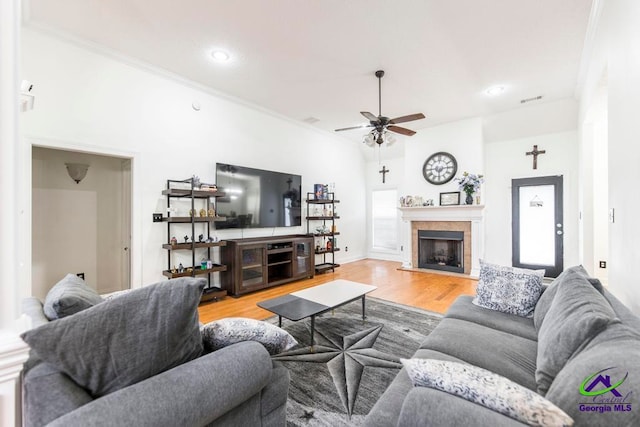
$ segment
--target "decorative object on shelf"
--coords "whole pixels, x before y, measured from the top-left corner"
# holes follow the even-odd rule
[[[463,174],[462,178],[455,179],[459,184],[459,189],[466,193],[466,197],[465,204],[469,205],[473,204],[473,194],[479,190],[481,184],[484,182],[483,175],[469,174],[466,170]]]
[[[199,214],[200,217],[206,217],[207,215],[207,211],[203,208],[204,209],[200,209]]]
[[[192,178],[193,183],[193,187],[199,189],[201,186],[200,178],[196,175],[193,175]]]
[[[203,191],[207,191],[216,192],[217,190],[217,185],[215,184],[201,184],[200,186],[200,190]]]
[[[193,217],[195,213],[194,210],[195,209],[190,209],[189,212],[189,216],[192,217]]]
[[[413,207],[414,205],[414,197],[409,195],[405,197],[405,207]]]
[[[183,264],[181,262],[178,267],[178,273],[183,273],[185,269],[184,268]]]
[[[383,70],[377,70],[374,75],[378,78],[379,94],[379,114],[376,116],[369,112],[360,112],[370,123],[364,126],[356,126],[338,129],[335,131],[342,131],[356,129],[360,129],[368,127],[373,128],[363,139],[363,143],[370,147],[380,146],[386,142],[388,146],[395,142],[395,138],[391,132],[393,132],[407,136],[412,136],[417,132],[403,127],[397,126],[397,124],[426,118],[423,113],[416,113],[391,119],[382,115],[381,110],[381,80],[385,73]]]
[[[328,233],[329,230],[325,224],[324,224],[317,226],[316,229],[317,234],[323,234]]]
[[[445,193],[440,193],[440,206],[446,206],[459,205],[460,203],[460,192],[443,192]]]
[[[204,241],[204,235],[202,234],[201,233],[198,237],[198,241],[201,243],[205,242]]]
[[[176,245],[177,244],[177,240],[175,236],[173,236],[170,240],[170,244],[172,245]]]
[[[207,213],[208,217],[214,217],[216,216],[215,209],[211,208],[209,208]]]
[[[188,243],[189,242],[189,238],[188,235],[185,235],[184,238],[185,243]]]
[[[77,184],[86,176],[89,166],[86,164],[74,163],[65,163],[66,168],[69,175]]]
[[[537,168],[537,159],[538,155],[547,153],[546,152],[546,150],[538,150],[538,146],[534,145],[532,151],[526,153],[527,156],[532,155],[533,157],[533,169],[536,170]]]
[[[384,184],[386,181],[386,173],[390,172],[390,170],[386,169],[386,167],[387,166],[383,165],[382,170],[381,170],[378,172],[382,174],[382,183]]]
[[[434,206],[434,200],[432,199],[428,199],[427,201],[426,199],[424,206]]]
[[[314,184],[314,196],[316,200],[320,200],[323,199],[324,191],[324,185],[322,184]]]
[[[327,239],[326,245],[326,249],[327,251],[331,251],[332,250],[332,246],[333,242],[331,238]]]
[[[442,185],[452,180],[457,171],[457,162],[455,158],[452,154],[444,152],[437,152],[430,156],[423,165],[422,170],[423,175],[426,181],[435,185]]]

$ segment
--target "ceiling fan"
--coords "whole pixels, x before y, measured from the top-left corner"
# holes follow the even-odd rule
[[[389,131],[408,136],[415,135],[415,131],[403,127],[395,126],[399,123],[408,122],[425,118],[425,114],[419,113],[411,114],[391,119],[381,114],[381,80],[384,75],[384,70],[377,70],[374,75],[378,78],[379,88],[379,115],[377,116],[369,112],[360,112],[368,120],[370,124],[337,129],[334,131],[342,131],[365,128],[374,128],[370,133],[365,136],[363,142],[372,147],[376,144],[380,145],[386,141],[390,143],[393,138],[389,135]]]

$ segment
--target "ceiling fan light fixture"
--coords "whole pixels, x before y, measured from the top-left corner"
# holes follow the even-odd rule
[[[372,131],[363,137],[363,143],[367,145],[368,147],[372,147],[375,146],[375,138]]]

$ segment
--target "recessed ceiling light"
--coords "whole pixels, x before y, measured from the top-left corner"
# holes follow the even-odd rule
[[[503,93],[505,89],[505,87],[501,85],[497,85],[495,86],[489,87],[489,88],[485,90],[485,94],[489,95],[490,96],[495,96],[499,95]]]
[[[226,62],[230,60],[230,55],[226,51],[218,49],[216,49],[211,52],[211,56],[215,61],[220,62]]]

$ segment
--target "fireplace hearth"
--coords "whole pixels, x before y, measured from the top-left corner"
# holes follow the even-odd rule
[[[418,268],[432,269],[460,273],[464,273],[464,232],[456,231],[424,230],[418,230]]]

